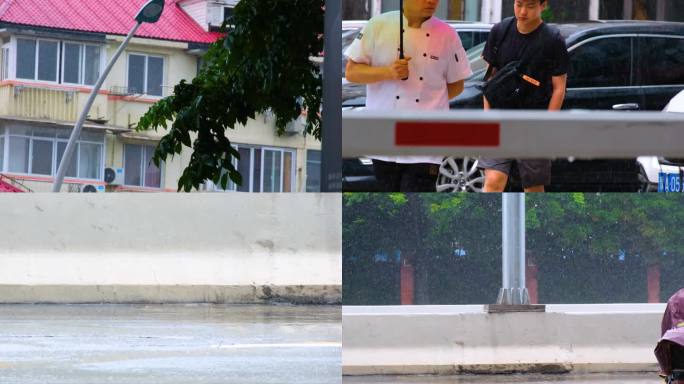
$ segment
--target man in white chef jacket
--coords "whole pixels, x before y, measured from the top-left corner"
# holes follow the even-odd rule
[[[449,25],[433,16],[440,0],[404,0],[404,60],[399,59],[400,36],[399,29],[399,11],[385,13],[371,19],[362,32],[345,52],[347,57],[346,78],[351,82],[367,84],[366,110],[416,110],[449,110],[449,100],[463,92],[464,80],[472,74],[466,54],[458,35]],[[441,157],[417,156],[406,157],[369,156],[373,161],[375,174],[381,192],[434,192]]]

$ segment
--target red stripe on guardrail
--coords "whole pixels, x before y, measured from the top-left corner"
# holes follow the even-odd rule
[[[430,122],[397,122],[395,126],[395,145],[400,146],[465,146],[488,147],[496,147],[500,145],[500,123],[464,123],[458,122],[452,123],[444,122],[440,123]]]

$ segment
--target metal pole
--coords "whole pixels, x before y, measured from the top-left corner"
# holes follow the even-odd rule
[[[502,287],[499,292],[497,300],[497,304],[517,305],[529,305],[529,295],[525,285],[525,197],[524,193],[502,193],[502,246],[503,250],[502,261]]]
[[[58,168],[57,174],[53,186],[52,192],[60,192],[67,168],[73,153],[77,140],[79,139],[82,128],[88,113],[104,81],[108,75],[116,61],[130,41],[142,22],[138,22],[131,30],[108,64],[96,83],[79,117],[71,134],[67,145]]]
[[[342,188],[341,182],[342,176],[341,161],[342,157],[342,131],[341,122],[342,116],[341,107],[341,56],[342,52],[341,31],[341,2],[337,0],[326,0],[325,5],[324,46],[325,57],[323,67],[323,98],[322,127],[321,188],[321,192],[340,192]]]

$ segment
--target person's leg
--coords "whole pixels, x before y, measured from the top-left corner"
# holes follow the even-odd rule
[[[484,182],[483,192],[503,192],[508,181],[513,160],[507,159],[480,159],[478,162],[478,167],[484,169],[485,173],[485,184]]]
[[[508,174],[494,169],[485,169],[485,181],[483,189],[483,192],[503,192],[505,188],[508,181]]]
[[[401,165],[393,162],[389,162],[373,159],[373,169],[378,185],[378,190],[381,192],[397,192],[400,190],[401,174]]]
[[[532,193],[539,192],[545,192],[545,186],[543,185],[535,185],[537,186],[532,186],[524,188],[524,192],[528,192]]]
[[[400,191],[405,192],[435,192],[438,168],[439,166],[434,164],[420,163],[415,164],[404,164],[402,173]]]
[[[523,188],[525,192],[545,192],[545,186],[550,184],[551,178],[551,161],[543,159],[522,159],[517,161],[518,168]]]

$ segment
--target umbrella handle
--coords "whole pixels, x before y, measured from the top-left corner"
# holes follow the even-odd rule
[[[403,25],[403,0],[399,0],[399,7],[400,21],[399,25],[400,29],[400,38],[399,55],[399,59],[405,59],[404,50],[404,40],[403,36],[404,32]],[[407,77],[401,80],[405,81],[409,78]]]

